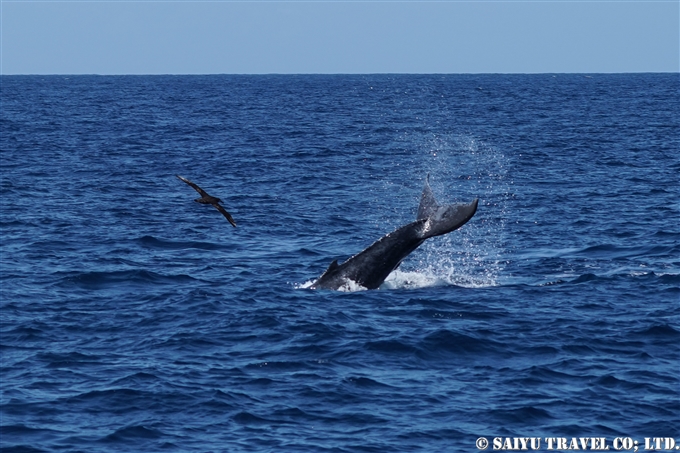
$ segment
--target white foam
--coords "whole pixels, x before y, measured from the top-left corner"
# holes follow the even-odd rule
[[[449,285],[449,282],[435,275],[427,273],[415,271],[406,271],[396,270],[391,273],[380,287],[380,289],[414,289]]]
[[[309,281],[302,283],[298,283],[294,285],[295,289],[307,289],[311,287],[311,285],[317,280],[309,280]]]
[[[354,280],[347,279],[343,285],[338,288],[338,291],[345,292],[367,291],[367,288],[353,281]]]
[[[347,279],[344,284],[340,286],[337,290],[343,292],[347,292],[366,291],[367,288],[351,280]],[[315,278],[314,280],[310,280],[306,282],[297,284],[294,285],[295,289],[309,289],[316,280]]]
[[[381,286],[380,289],[416,289],[432,287],[455,286],[470,288],[481,288],[499,285],[497,281],[489,275],[468,275],[464,273],[458,273],[452,268],[443,273],[441,270],[429,269],[409,271],[396,270],[392,272]]]

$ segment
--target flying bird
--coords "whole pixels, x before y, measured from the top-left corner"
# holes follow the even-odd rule
[[[178,175],[176,175],[178,178],[196,190],[201,196],[193,201],[203,204],[209,204],[215,207],[219,212],[223,214],[226,219],[230,222],[233,227],[236,227],[236,223],[230,214],[226,211],[224,207],[219,204],[221,201],[219,198],[211,196],[197,185],[189,180]]]

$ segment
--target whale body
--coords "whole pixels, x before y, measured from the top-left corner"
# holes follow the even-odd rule
[[[358,254],[353,256],[343,263],[338,265],[337,260],[333,261],[328,268],[309,288],[316,289],[329,289],[336,290],[353,282],[367,289],[377,289],[394,269],[395,270],[406,257],[420,246],[426,239],[451,232],[461,227],[472,218],[477,209],[478,198],[468,204],[461,203],[442,206],[438,205],[429,184],[429,175],[426,179],[418,210],[417,220],[401,227],[386,235]]]

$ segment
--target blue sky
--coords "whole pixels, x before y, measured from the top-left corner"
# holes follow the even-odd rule
[[[113,1],[3,0],[0,5],[1,17],[1,74],[133,74],[306,73],[451,73],[678,72],[680,68],[680,1],[265,1]]]

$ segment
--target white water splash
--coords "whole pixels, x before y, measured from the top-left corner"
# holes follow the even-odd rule
[[[402,268],[392,273],[386,282],[389,288],[415,288],[431,286],[450,285],[469,287],[485,287],[499,285],[507,261],[503,258],[505,254],[505,229],[512,182],[508,176],[509,160],[500,150],[472,137],[455,135],[447,136],[425,136],[419,143],[422,162],[414,167],[414,177],[431,174],[430,183],[436,198],[441,205],[456,202],[467,202],[479,197],[479,206],[476,214],[467,224],[452,233],[428,240],[402,264]]]
[[[365,291],[369,289],[352,280],[347,279],[344,284],[337,288],[337,291],[344,292],[348,292]],[[316,282],[316,278],[303,283],[294,285],[295,289],[307,289],[311,287],[314,282]]]
[[[348,292],[365,291],[368,289],[367,288],[352,280],[348,279],[346,279],[345,283],[336,290],[343,292]]]
[[[315,279],[311,279],[313,280],[309,280],[303,283],[297,283],[293,284],[294,288],[297,289],[306,289],[310,288],[312,284],[317,280]]]
[[[441,278],[437,275],[425,272],[415,271],[402,271],[397,269],[391,273],[385,281],[380,287],[380,289],[415,289],[428,287],[445,286],[449,286],[451,283]]]

